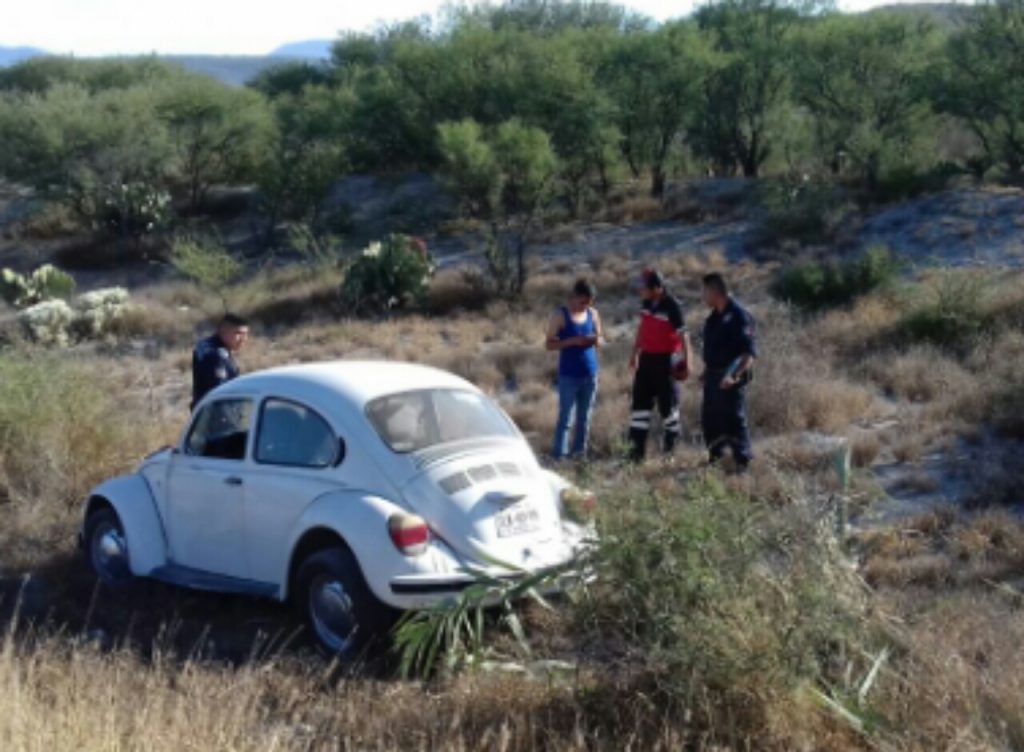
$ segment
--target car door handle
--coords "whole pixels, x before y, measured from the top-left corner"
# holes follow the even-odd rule
[[[232,486],[242,486],[243,482],[242,478],[235,476],[230,476],[224,480],[225,483]]]

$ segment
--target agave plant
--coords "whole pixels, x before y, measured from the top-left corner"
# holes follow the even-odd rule
[[[573,584],[586,582],[585,569],[582,559],[532,573],[524,573],[514,580],[500,579],[476,569],[464,570],[475,581],[456,597],[427,610],[408,613],[395,628],[394,645],[400,661],[400,670],[403,677],[426,677],[441,669],[455,671],[461,668],[485,667],[492,661],[503,661],[505,666],[521,670],[527,670],[522,661],[532,658],[529,641],[517,608],[519,603],[529,599],[547,609],[553,608],[541,593],[557,585],[564,590]],[[499,615],[499,625],[513,637],[518,650],[518,656],[502,656],[485,643],[485,612],[493,608]]]

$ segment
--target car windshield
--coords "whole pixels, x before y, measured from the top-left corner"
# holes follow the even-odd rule
[[[500,409],[487,397],[473,392],[448,389],[432,389],[405,392],[378,398],[369,403],[366,410],[368,418],[387,445],[397,453],[413,452],[437,445],[469,439],[496,437],[513,437],[517,435],[515,427]]]

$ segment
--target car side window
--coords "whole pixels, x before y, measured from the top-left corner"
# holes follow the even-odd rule
[[[256,446],[255,458],[258,463],[310,468],[326,468],[337,460],[341,446],[332,429],[320,415],[299,403],[271,398],[263,403]]]
[[[190,456],[239,461],[244,460],[251,423],[252,409],[252,401],[245,399],[226,399],[210,403],[203,408],[193,423],[185,445],[185,453]]]

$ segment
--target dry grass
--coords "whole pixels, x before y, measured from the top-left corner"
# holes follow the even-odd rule
[[[258,661],[235,669],[191,660],[182,664],[158,655],[145,663],[130,649],[104,653],[89,645],[51,638],[23,645],[9,638],[0,651],[0,748],[28,752],[146,749],[155,752],[189,750],[306,750],[507,749],[594,749],[576,725],[583,712],[567,688],[515,678],[465,680],[447,688],[442,697],[417,685],[356,679],[335,681],[328,666],[281,661]],[[604,742],[597,749],[615,748]]]
[[[1012,586],[1024,573],[1024,529],[1016,518],[993,511],[971,517],[946,509],[864,535],[857,545],[861,575],[877,590],[871,605],[899,625],[890,639],[897,650],[872,693],[871,712],[884,719],[877,734],[862,738],[820,713],[801,690],[746,698],[745,713],[755,704],[763,733],[758,737],[699,736],[685,716],[658,716],[657,690],[593,670],[563,682],[503,676],[468,676],[431,687],[356,677],[337,681],[326,664],[292,652],[231,667],[200,660],[185,661],[128,647],[104,652],[70,634],[9,636],[0,653],[0,750],[115,749],[209,749],[570,749],[860,749],[884,743],[895,749],[1024,748],[1024,667],[1014,648],[1024,635]],[[1013,435],[1012,409],[1024,353],[1024,295],[1008,282],[993,290],[985,303],[1001,323],[970,341],[962,352],[892,340],[906,308],[890,296],[870,296],[847,310],[806,319],[767,299],[770,266],[729,265],[722,254],[676,253],[657,260],[690,312],[691,331],[698,332],[705,313],[699,303],[699,276],[709,269],[724,269],[758,319],[761,351],[749,405],[759,456],[749,475],[722,480],[731,493],[774,515],[817,504],[839,489],[830,458],[808,433],[847,437],[853,452],[856,495],[871,496],[871,465],[882,458],[914,463],[971,427],[987,437],[989,424]],[[137,310],[125,326],[126,342],[52,355],[26,350],[4,359],[0,409],[0,505],[7,523],[0,530],[0,573],[37,570],[43,578],[54,554],[68,555],[80,498],[92,483],[129,467],[141,454],[173,437],[184,419],[188,396],[189,346],[220,311],[187,285],[162,283],[136,291]],[[604,351],[593,439],[600,460],[620,453],[629,404],[628,354],[636,320],[632,284],[643,261],[608,255],[583,268],[564,264],[536,271],[524,302],[514,306],[484,299],[457,269],[438,276],[424,313],[373,321],[340,319],[330,300],[338,280],[289,269],[263,271],[233,291],[234,301],[257,322],[253,346],[240,357],[245,371],[281,364],[335,358],[376,357],[427,362],[463,375],[500,399],[539,451],[547,451],[555,418],[555,357],[541,348],[545,322],[573,278],[584,272],[596,281],[610,342]],[[677,498],[698,479],[708,478],[699,441],[634,472],[601,460],[580,478],[608,495],[636,477],[666,499]],[[976,502],[1003,503],[1019,499],[1019,457],[1011,452],[973,463]],[[698,427],[699,393],[694,382],[683,386],[684,431]],[[923,471],[907,475],[915,490],[934,490],[935,477]],[[541,626],[540,643],[572,640]],[[221,604],[203,601],[201,618],[214,618]],[[76,592],[75,607],[84,611],[89,595]]]
[[[890,735],[899,748],[917,750],[950,749],[970,751],[1021,749],[1024,745],[1024,666],[1019,645],[1024,636],[1024,622],[1019,617],[1019,596],[994,588],[954,592],[938,601],[916,590],[886,594],[889,609],[914,615],[895,635],[905,650],[900,680],[884,683],[877,704],[884,709],[883,721],[899,731]]]

